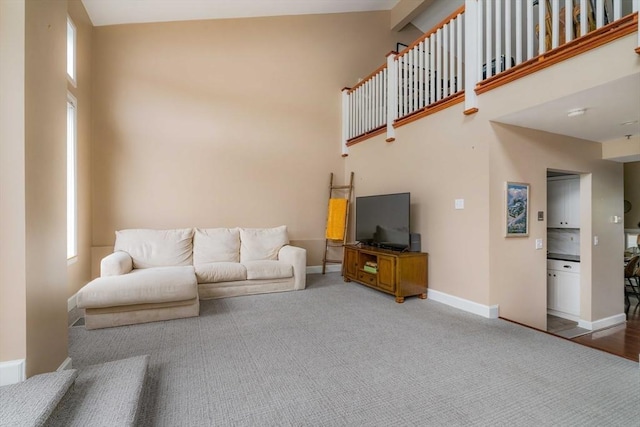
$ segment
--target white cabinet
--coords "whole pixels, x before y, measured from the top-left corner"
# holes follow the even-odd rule
[[[561,317],[576,321],[580,315],[580,264],[576,262],[571,262],[555,260],[547,260],[547,303],[549,313]]]
[[[547,203],[548,209],[547,227],[552,228],[580,228],[580,181],[578,177],[574,176],[568,177],[559,177],[549,178],[547,182]]]

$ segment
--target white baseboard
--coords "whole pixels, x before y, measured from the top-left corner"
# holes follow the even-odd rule
[[[65,370],[72,369],[72,359],[69,357],[67,357],[63,362],[57,369],[57,373],[58,372]]]
[[[26,380],[26,359],[20,359],[18,360],[8,361],[4,362],[0,362],[0,386],[10,385],[21,382]]]
[[[319,266],[307,266],[306,269],[306,273],[309,274],[321,274],[322,272],[322,267],[321,265]],[[328,272],[341,272],[342,270],[342,264],[329,264],[331,265],[327,265],[325,271]]]
[[[434,301],[442,303],[464,311],[465,311],[484,317],[493,319],[498,318],[499,312],[499,306],[497,305],[489,306],[478,303],[431,289],[428,289],[428,298]]]
[[[68,299],[68,312],[69,312],[75,308],[77,307],[77,293],[76,293]]]
[[[578,322],[578,326],[582,328],[594,331],[625,323],[626,321],[626,315],[623,313],[621,313],[616,315],[594,321],[592,322],[580,319]]]

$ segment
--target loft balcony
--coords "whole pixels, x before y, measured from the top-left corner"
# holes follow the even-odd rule
[[[635,35],[634,48],[623,54],[636,58],[640,52],[640,33],[638,29],[639,0],[467,0],[462,6],[402,51],[388,53],[385,63],[353,87],[342,89],[342,153],[348,155],[349,147],[377,135],[385,134],[388,142],[395,140],[395,129],[401,126],[459,103],[464,103],[464,115],[472,115],[482,108],[482,94],[627,36]],[[618,104],[637,104],[637,91],[623,89],[616,93]],[[515,116],[510,118],[514,124],[524,125]],[[618,82],[620,86],[629,82]]]

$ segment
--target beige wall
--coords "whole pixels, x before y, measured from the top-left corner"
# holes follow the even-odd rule
[[[532,186],[532,213],[542,210],[546,212],[546,169],[581,173],[581,308],[580,319],[591,322],[623,313],[623,298],[621,286],[622,271],[619,267],[622,254],[622,224],[612,224],[610,218],[614,215],[621,215],[623,185],[622,164],[602,159],[602,149],[600,144],[539,132],[528,131],[512,127],[496,125],[492,128],[491,181],[492,206],[491,219],[491,301],[500,304],[500,315],[539,328],[546,328],[546,269],[545,250],[535,250],[535,238],[544,238],[546,247],[546,223],[536,221],[534,216],[530,217],[532,227],[529,239],[503,239],[503,181],[529,182]],[[636,55],[631,55],[638,38],[632,35],[523,78],[482,95],[479,99],[480,109],[476,119],[498,120],[504,115],[610,81],[638,73],[640,68]],[[591,245],[594,235],[599,237],[599,246]],[[582,70],[579,81],[575,79],[575,70]]]
[[[71,297],[91,279],[91,175],[90,171],[91,159],[91,46],[93,26],[80,0],[68,0],[68,13],[75,25],[77,33],[76,83],[75,87],[68,81],[67,88],[77,100],[77,184],[78,222],[77,226],[78,240],[78,256],[68,267],[67,296]]]
[[[66,19],[67,13],[66,2],[37,2],[27,1],[26,7],[25,124],[26,236],[27,358],[27,375],[54,370],[64,361],[67,355],[66,222]]]
[[[488,184],[489,176],[488,165],[489,159],[488,144],[473,137],[476,127],[470,118],[463,115],[463,103],[396,129],[396,142],[386,144],[384,135],[351,146],[345,169],[355,171],[356,182],[355,189],[356,196],[361,196],[409,191],[411,195],[411,230],[421,234],[422,251],[429,253],[429,288],[484,304],[489,304],[489,290],[487,286],[489,278],[489,238],[488,221],[489,197]],[[454,210],[455,199],[465,199],[465,210]]]
[[[340,155],[341,87],[354,84],[384,62],[384,56],[399,42],[408,43],[420,34],[410,25],[408,32],[396,33],[389,30],[389,12],[358,13],[95,27],[93,36],[92,95],[92,241],[94,253],[108,252],[114,241],[114,231],[122,228],[223,227],[229,226],[264,227],[287,224],[292,242],[309,249],[309,265],[321,264],[330,171],[334,173],[338,182],[344,182],[344,168]]]
[[[0,362],[26,358],[26,301],[25,202],[25,117],[24,113],[25,57],[25,9],[24,0],[10,2],[0,1],[0,94],[0,173]]]
[[[65,156],[66,115],[65,59],[66,55],[66,2],[18,2],[2,2],[2,35],[17,43],[6,50],[3,44],[2,89],[10,87],[7,93],[15,109],[23,109],[24,115],[14,113],[6,115],[4,95],[2,107],[3,124],[2,129],[2,178],[3,201],[6,194],[12,204],[7,208],[12,212],[2,215],[2,284],[0,300],[11,305],[5,315],[6,305],[2,306],[2,361],[26,357],[26,376],[57,369],[67,357],[66,221]],[[6,64],[5,54],[17,62]],[[5,244],[5,236],[11,238],[11,247]],[[13,121],[5,128],[5,117]],[[10,155],[5,161],[4,153]]]
[[[629,201],[632,205],[631,211],[624,215],[624,227],[627,229],[640,229],[640,160],[639,162],[624,163],[624,199]]]
[[[429,288],[488,306],[500,305],[500,316],[542,329],[546,329],[546,250],[535,250],[535,238],[541,238],[546,243],[546,221],[536,222],[536,211],[546,212],[546,171],[550,169],[581,172],[581,209],[583,213],[581,232],[581,320],[591,322],[623,313],[621,279],[622,225],[611,223],[610,218],[622,204],[622,164],[601,159],[601,144],[543,132],[492,123],[500,117],[593,86],[637,72],[640,66],[633,52],[633,39],[629,37],[481,95],[479,99],[479,113],[464,117],[461,104],[396,129],[396,142],[385,144],[383,134],[350,147],[345,169],[356,171],[356,196],[410,190],[412,198],[412,231],[422,233],[422,250],[429,253]],[[506,180],[531,184],[530,235],[522,238],[505,238],[504,189]],[[598,65],[605,61],[614,67],[609,78]],[[454,199],[464,199],[464,210],[454,210]],[[583,70],[580,81],[576,81],[574,70]],[[592,246],[592,236],[599,236],[599,246]]]

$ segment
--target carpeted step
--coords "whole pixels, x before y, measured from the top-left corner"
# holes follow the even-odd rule
[[[47,422],[46,426],[135,426],[139,404],[146,378],[149,355],[144,355],[121,360],[113,361],[80,369],[74,386],[62,400]]]
[[[0,387],[0,426],[43,426],[46,421],[72,385],[78,374],[77,370],[66,370],[62,371],[36,375],[20,383]]]

